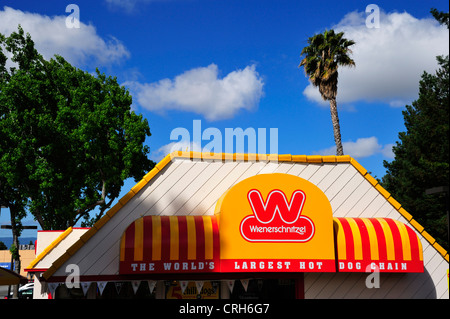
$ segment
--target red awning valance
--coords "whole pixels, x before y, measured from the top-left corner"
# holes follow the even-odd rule
[[[365,272],[377,270],[381,272],[423,272],[423,255],[421,243],[416,233],[409,227],[399,221],[388,218],[334,218],[334,222],[336,239],[336,248],[338,264],[338,271],[347,272]]]

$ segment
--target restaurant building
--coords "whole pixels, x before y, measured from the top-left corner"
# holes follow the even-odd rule
[[[38,238],[37,257],[26,270],[35,274],[35,298],[154,298],[158,299],[185,298],[225,299],[320,298],[418,298],[449,299],[448,272],[448,254],[399,203],[362,166],[349,156],[321,156],[226,154],[210,154],[190,152],[176,152],[167,156],[123,197],[91,229],[71,228],[62,232],[40,233],[47,242],[41,246]]]

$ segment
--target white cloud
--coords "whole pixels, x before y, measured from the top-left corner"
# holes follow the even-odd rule
[[[164,157],[165,156],[172,153],[173,152],[177,151],[190,152],[190,151],[197,152],[202,152],[202,150],[201,145],[199,145],[195,142],[181,141],[177,141],[179,142],[172,142],[168,144],[162,146],[151,154],[151,159],[156,162],[157,162],[161,161]]]
[[[172,1],[170,0],[105,0],[110,9],[119,9],[123,10],[128,13],[130,13],[135,12],[138,6],[139,5],[148,3],[153,2],[163,2]]]
[[[111,7],[116,7],[121,9],[125,9],[125,11],[130,12],[134,10],[137,3],[140,2],[149,2],[152,0],[105,0],[106,3]]]
[[[334,28],[338,32],[345,31],[345,38],[354,40],[356,44],[352,47],[353,52],[352,56],[357,66],[350,68],[345,67],[339,68],[338,103],[345,103],[357,101],[380,102],[387,103],[393,107],[404,106],[417,98],[419,81],[424,70],[433,74],[437,67],[436,56],[449,54],[449,43],[448,30],[445,26],[441,26],[434,18],[418,19],[407,13],[381,13],[380,20],[380,28],[367,28],[365,22],[367,14],[358,12],[348,13]],[[317,89],[309,85],[303,92],[309,99],[324,105],[329,105],[323,102]]]
[[[387,144],[382,148],[381,152],[383,156],[389,159],[394,159],[395,157],[395,155],[393,151],[393,146],[396,144]]]
[[[393,155],[392,148],[393,144],[389,144],[383,145],[379,144],[377,137],[369,137],[367,138],[358,138],[355,143],[351,141],[341,143],[343,144],[344,154],[349,155],[355,158],[363,158],[372,156],[377,154],[381,154],[387,158],[394,158],[394,153]],[[332,147],[318,151],[316,154],[323,155],[331,155],[336,154],[336,147],[332,145]]]
[[[2,11],[0,9],[0,33],[7,36],[11,33],[17,30],[19,23],[25,31],[29,33],[35,43],[36,49],[47,59],[51,58],[55,54],[59,54],[72,64],[79,65],[93,62],[102,65],[108,65],[119,61],[130,56],[129,52],[126,48],[118,39],[111,37],[106,40],[99,35],[93,25],[82,23],[82,15],[80,15],[80,28],[66,28],[66,20],[70,14],[51,17],[34,13],[26,12],[5,6]]]
[[[263,93],[263,80],[256,71],[254,65],[231,72],[222,78],[218,77],[219,71],[217,65],[212,64],[207,67],[200,67],[189,70],[177,76],[173,80],[165,79],[152,83],[125,82],[125,85],[129,87],[139,105],[149,110],[159,113],[164,113],[169,110],[176,110],[192,112],[203,115],[208,120],[219,120],[233,117],[239,110],[252,110],[258,105]]]

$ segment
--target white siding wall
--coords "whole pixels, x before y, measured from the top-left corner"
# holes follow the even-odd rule
[[[175,159],[158,174],[109,221],[66,263],[78,263],[82,275],[111,275],[118,274],[120,237],[129,224],[139,217],[146,215],[212,215],[217,201],[224,192],[237,183],[253,175],[265,173],[285,173],[299,176],[316,184],[326,195],[330,201],[334,217],[387,217],[399,220],[404,223],[408,223],[376,189],[349,163],[325,163],[321,164],[280,162],[208,161],[181,159]],[[426,271],[422,274],[381,274],[381,288],[367,289],[364,283],[368,274],[326,273],[322,274],[310,273],[305,275],[305,298],[448,298],[447,274],[448,264],[442,257],[425,239],[421,237],[423,247]],[[64,265],[54,275],[64,275]]]

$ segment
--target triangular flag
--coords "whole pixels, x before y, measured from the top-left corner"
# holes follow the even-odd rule
[[[186,289],[188,285],[188,281],[180,281],[180,285],[182,293],[184,293],[184,292]]]
[[[49,282],[51,283],[47,283],[48,292],[51,294],[52,298],[54,298],[55,291],[56,289],[59,285],[59,283]]]
[[[120,293],[121,289],[123,285],[123,282],[115,282],[115,286],[117,294],[118,296]]]
[[[100,294],[100,296],[102,295],[105,288],[108,282],[106,281],[100,281],[102,282],[97,282],[97,286],[99,290]]]
[[[259,293],[262,289],[263,285],[263,280],[257,280],[257,285]]]
[[[227,280],[226,282],[229,288],[231,293],[233,292],[234,284],[235,284],[235,280]]]
[[[41,288],[40,292],[41,294],[45,294],[45,293],[49,292],[48,283],[43,281],[41,283]]]
[[[199,294],[201,294],[201,291],[204,284],[204,281],[197,281],[195,282],[196,286],[198,295]]]
[[[81,282],[82,291],[85,296],[91,284],[91,282]]]
[[[137,291],[141,282],[142,281],[133,281],[131,282],[134,293],[135,295]]]
[[[245,292],[247,292],[248,285],[249,283],[249,279],[242,279],[240,280],[242,285],[244,288]]]
[[[148,284],[150,292],[151,293],[153,293],[153,291],[156,285],[156,281],[152,280],[148,280],[148,282],[147,280]]]

